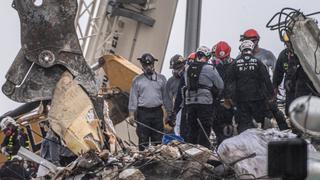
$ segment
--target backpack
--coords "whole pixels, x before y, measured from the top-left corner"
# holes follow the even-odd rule
[[[202,69],[205,63],[198,62],[194,62],[190,64],[187,70],[187,89],[190,91],[197,91],[199,88],[199,77]]]

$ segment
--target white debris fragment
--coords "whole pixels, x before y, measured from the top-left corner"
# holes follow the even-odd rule
[[[200,146],[198,147],[193,147],[184,151],[189,158],[196,160],[199,162],[206,163],[210,157],[211,155],[211,151],[208,149],[204,147]]]
[[[123,171],[119,174],[119,179],[122,180],[145,180],[145,178],[143,174],[142,174],[140,170],[136,169],[127,169]]]
[[[228,139],[222,142],[219,146],[218,151],[217,151],[221,158],[224,162],[230,164],[235,163],[234,168],[235,172],[239,175],[244,174],[249,174],[258,177],[266,176],[268,174],[267,172],[268,158],[267,160],[268,148],[268,143],[272,141],[278,140],[282,140],[290,138],[294,138],[297,136],[289,131],[280,131],[273,129],[264,130],[258,129],[249,129],[238,135]],[[308,147],[309,151],[315,151],[311,144]]]
[[[178,148],[176,147],[170,146],[166,146],[164,145],[161,149],[160,155],[161,154],[164,158],[171,159],[176,159],[181,158],[181,154]]]

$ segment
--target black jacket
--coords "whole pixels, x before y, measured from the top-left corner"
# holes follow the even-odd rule
[[[234,102],[238,102],[255,101],[260,100],[269,99],[273,97],[273,87],[267,70],[265,65],[261,61],[254,57],[250,55],[242,55],[232,63],[227,77],[226,82],[225,97],[233,99]]]
[[[231,64],[233,63],[220,63],[216,65],[216,68],[219,74],[224,82],[225,84],[227,79],[228,79],[228,75],[231,68]],[[222,93],[222,97],[223,99],[225,95],[225,91],[226,87],[225,87]]]

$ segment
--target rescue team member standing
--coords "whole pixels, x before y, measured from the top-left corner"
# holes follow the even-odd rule
[[[238,134],[250,128],[254,128],[253,119],[262,124],[267,116],[268,112],[266,101],[272,99],[274,94],[273,91],[273,87],[268,73],[265,65],[261,61],[254,57],[252,53],[254,49],[254,43],[249,40],[244,40],[240,46],[241,55],[232,64],[228,73],[226,85],[225,97],[227,101],[236,106],[237,108],[235,115],[235,119],[238,125]]]
[[[274,90],[277,94],[279,91],[279,86],[281,85],[282,81],[284,81],[285,95],[285,112],[286,116],[290,116],[288,110],[291,103],[294,99],[295,93],[295,89],[294,84],[295,86],[294,77],[295,70],[289,68],[289,64],[294,64],[295,62],[299,61],[297,56],[295,55],[287,34],[284,34],[281,40],[285,43],[286,47],[279,55],[275,68],[273,78],[273,85],[275,90]],[[290,67],[294,67],[292,65]]]
[[[168,80],[166,85],[166,89],[167,95],[168,96],[170,100],[170,104],[174,105],[178,92],[179,85],[180,81],[183,76],[185,68],[185,64],[186,60],[181,55],[177,54],[170,59],[170,69],[172,69],[172,75]],[[181,109],[183,110],[180,112],[174,113],[173,112],[171,117],[169,117],[167,123],[172,127],[174,127],[174,130],[177,135],[179,135],[185,139],[186,139],[186,135],[187,131],[186,128],[185,109]],[[177,123],[175,123],[176,118],[176,114],[177,116],[179,115]]]
[[[2,143],[1,144],[1,153],[2,153],[7,156],[8,160],[12,160],[15,156],[20,148],[22,146],[28,149],[29,147],[29,143],[28,138],[26,133],[24,133],[23,129],[19,128],[17,124],[13,118],[8,116],[4,118],[3,118],[0,123],[1,131],[4,133],[5,137]]]
[[[260,47],[259,46],[260,37],[257,31],[253,29],[247,29],[249,30],[245,31],[241,37],[240,41],[247,40],[249,40],[253,42],[255,46],[253,52],[253,56],[259,60],[266,66],[270,76],[272,77],[273,71],[275,69],[276,59],[272,52],[267,50]],[[276,98],[276,96],[274,96],[274,100],[268,103],[268,107],[271,111],[273,115],[273,116],[276,120],[280,130],[283,130],[288,129],[288,125],[287,125],[285,117],[282,111],[280,111],[277,105]]]
[[[212,126],[216,135],[217,142],[218,146],[223,140],[232,136],[234,134],[233,133],[232,119],[234,115],[232,106],[223,106],[220,102],[221,99],[224,99],[224,90],[221,95],[221,97],[218,102],[214,104],[214,117],[213,126]],[[216,66],[216,68],[219,74],[225,83],[225,81],[229,70],[233,61],[234,60],[230,57],[231,49],[231,48],[228,43],[224,41],[220,41],[215,45],[216,49],[215,52],[216,61],[219,62]]]
[[[163,131],[163,116],[162,105],[164,105],[169,117],[171,113],[172,106],[169,99],[165,94],[166,78],[162,75],[155,72],[154,67],[154,62],[157,61],[151,54],[147,53],[143,54],[141,58],[138,58],[142,66],[143,74],[137,75],[133,80],[130,92],[129,103],[128,107],[129,111],[129,115],[128,120],[130,122],[138,121],[136,130],[139,140],[139,150],[143,150],[148,145],[150,141],[154,143],[161,143],[162,134],[154,131],[146,126],[151,127],[159,131]]]
[[[199,144],[204,146],[210,148],[210,143],[207,137],[210,135],[212,122],[213,118],[213,103],[215,99],[222,90],[224,86],[224,84],[220,76],[214,66],[207,63],[210,58],[211,52],[207,47],[203,46],[197,49],[196,56],[196,60],[188,66],[184,76],[186,84],[185,99],[186,108],[187,112],[187,123],[189,127],[188,136],[189,142],[195,144]]]

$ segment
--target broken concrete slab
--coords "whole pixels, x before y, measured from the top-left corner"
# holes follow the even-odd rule
[[[123,171],[119,174],[119,180],[145,180],[145,178],[143,174],[142,174],[140,170],[131,168],[132,169],[127,169]]]

